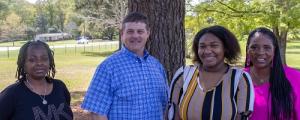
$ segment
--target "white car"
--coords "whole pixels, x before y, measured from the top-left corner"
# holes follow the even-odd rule
[[[77,44],[88,44],[89,41],[88,40],[86,37],[82,36],[82,38],[81,36],[79,40],[77,40]]]

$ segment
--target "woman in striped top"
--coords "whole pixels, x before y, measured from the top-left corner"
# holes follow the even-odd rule
[[[180,68],[175,74],[171,83],[170,98],[170,106],[168,112],[168,118],[171,119],[196,120],[231,120],[248,118],[253,109],[254,97],[254,93],[251,79],[247,73],[243,72],[243,70],[230,66],[229,64],[233,64],[238,60],[240,52],[240,48],[236,38],[229,30],[221,26],[214,26],[205,28],[198,32],[193,41],[194,65]]]

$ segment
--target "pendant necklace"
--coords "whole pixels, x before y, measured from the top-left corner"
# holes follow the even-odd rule
[[[250,71],[253,75],[253,77],[257,80],[259,80],[257,81],[261,84],[265,82],[266,80],[267,82],[267,79],[259,78],[257,74],[255,73],[257,72],[253,72],[255,71],[250,69]]]
[[[38,95],[42,100],[42,102],[45,106],[47,104],[47,100],[45,99],[46,89],[47,85],[45,85],[44,89],[45,87],[44,92],[44,94],[43,95],[39,95],[38,93]],[[29,83],[28,79],[26,77],[26,81],[30,88],[34,91],[34,90],[33,86]],[[47,83],[46,82],[46,84],[47,84]]]

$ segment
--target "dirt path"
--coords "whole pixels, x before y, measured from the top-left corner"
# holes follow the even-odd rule
[[[88,114],[85,110],[84,112],[80,107],[80,104],[76,104],[78,105],[74,105],[70,106],[72,107],[73,114],[74,116],[74,120],[90,120],[89,116],[88,118]]]
[[[81,105],[85,92],[86,91],[75,91],[77,92],[73,92],[69,93],[71,94],[72,101],[71,106],[73,112],[74,118],[74,120],[91,120],[88,116],[88,112],[83,110],[84,109],[81,109],[80,105]]]

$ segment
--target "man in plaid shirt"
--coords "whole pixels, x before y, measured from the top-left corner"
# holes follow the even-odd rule
[[[167,92],[168,88],[166,75],[163,67],[157,59],[150,55],[144,48],[150,33],[149,24],[146,16],[137,12],[133,12],[126,16],[122,23],[122,30],[121,37],[123,45],[120,51],[117,52],[110,56],[100,64],[97,68],[81,106],[82,108],[91,112],[91,115],[94,120],[122,120],[126,119],[135,120],[163,120],[163,113],[167,104]]]

